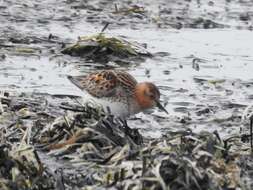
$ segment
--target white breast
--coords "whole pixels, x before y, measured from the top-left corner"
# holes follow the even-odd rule
[[[129,109],[128,105],[121,102],[115,102],[104,99],[102,99],[94,97],[87,93],[86,95],[82,97],[84,103],[88,101],[93,101],[97,104],[101,105],[106,113],[109,113],[116,116],[125,117],[129,116],[132,113],[129,113]]]

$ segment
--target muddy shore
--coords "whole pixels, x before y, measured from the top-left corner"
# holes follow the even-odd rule
[[[14,2],[9,0],[1,0],[0,5],[0,87],[1,91],[0,122],[1,139],[0,152],[0,187],[4,189],[164,189],[206,189],[207,185],[211,189],[252,189],[252,164],[250,140],[250,123],[252,92],[252,23],[252,1],[210,1],[192,0],[168,1],[164,0],[154,1],[112,1],[106,0],[86,1],[76,0],[56,1],[18,0]],[[66,75],[85,75],[93,70],[108,69],[124,69],[141,81],[153,81],[161,88],[163,103],[170,114],[166,115],[156,110],[144,112],[128,119],[126,123],[115,118],[106,116],[96,105],[84,108],[76,104],[75,98],[83,94],[67,80]],[[62,53],[64,49],[73,45],[82,37],[88,37],[99,34],[105,25],[104,35],[124,40],[132,44],[138,44],[139,56],[117,57],[118,52],[114,54],[110,51],[96,51],[96,56],[75,56]]]

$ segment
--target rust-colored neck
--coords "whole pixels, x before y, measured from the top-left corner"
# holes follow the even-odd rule
[[[145,109],[150,108],[153,106],[152,103],[148,97],[145,92],[148,87],[148,83],[138,83],[135,88],[135,94],[134,92],[135,98],[136,100],[141,109]]]

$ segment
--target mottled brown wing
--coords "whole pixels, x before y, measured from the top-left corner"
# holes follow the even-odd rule
[[[83,90],[85,90],[92,95],[99,98],[104,97],[118,96],[122,96],[124,89],[127,93],[128,92],[128,88],[134,88],[137,82],[136,81],[132,76],[124,72],[108,70],[107,70],[89,74],[88,76],[84,77],[68,77],[70,81],[76,85],[78,87]]]
[[[137,83],[137,82],[134,77],[133,77],[129,74],[123,71],[115,71],[115,73],[117,77],[118,82],[129,94],[133,94],[132,93],[134,90]]]

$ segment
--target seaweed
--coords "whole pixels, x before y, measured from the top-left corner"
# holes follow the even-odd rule
[[[252,168],[248,159],[251,153],[250,143],[244,142],[241,135],[221,138],[218,132],[206,132],[194,133],[189,130],[185,131],[169,132],[160,139],[149,139],[142,136],[137,129],[129,127],[126,121],[111,115],[107,115],[100,106],[92,102],[82,105],[71,102],[66,103],[62,96],[58,101],[56,97],[34,95],[30,97],[30,95],[2,97],[3,108],[1,125],[0,168],[0,183],[2,189],[71,189],[75,188],[88,189],[185,189],[233,189],[241,187],[250,189],[251,184],[244,183],[246,179],[250,179],[250,172]],[[40,102],[54,100],[44,108]]]
[[[64,54],[68,54],[72,56],[80,56],[89,59],[102,62],[106,62],[114,60],[119,60],[122,58],[140,58],[144,56],[151,56],[151,54],[144,49],[144,48],[137,44],[131,43],[123,39],[114,37],[108,37],[103,33],[95,34],[97,35],[79,37],[78,41],[73,45],[62,50],[61,52]]]

